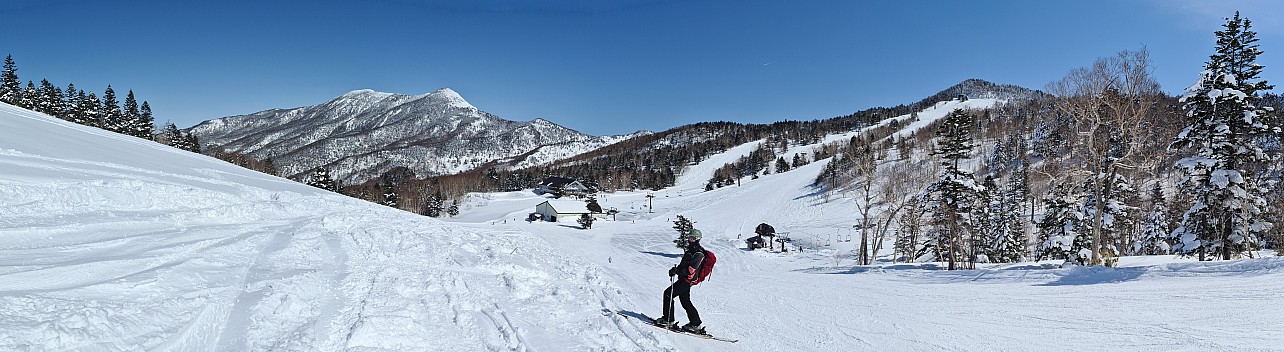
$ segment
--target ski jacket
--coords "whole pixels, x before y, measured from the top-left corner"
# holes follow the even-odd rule
[[[690,284],[696,280],[704,264],[705,254],[705,249],[697,242],[687,244],[685,252],[678,266],[670,270],[670,276],[676,275],[680,276],[685,283]]]

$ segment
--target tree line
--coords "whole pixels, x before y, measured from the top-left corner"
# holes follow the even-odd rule
[[[109,131],[154,141],[186,150],[199,153],[200,147],[196,137],[178,130],[172,123],[167,123],[157,135],[153,114],[149,103],[144,100],[140,105],[132,90],[128,91],[122,103],[111,85],[107,86],[101,96],[78,88],[74,84],[70,84],[64,89],[53,84],[46,79],[41,79],[39,86],[29,79],[24,88],[17,73],[17,65],[11,55],[7,55],[0,76],[0,102],[9,104],[43,113],[68,121]]]
[[[851,195],[862,218],[859,262],[869,265],[883,239],[894,234],[894,261],[943,261],[949,269],[974,268],[976,263],[1059,259],[1081,265],[1114,265],[1122,255],[1177,254],[1207,260],[1246,257],[1263,248],[1284,249],[1284,196],[1279,188],[1282,181],[1280,96],[1260,93],[1272,87],[1259,77],[1263,67],[1254,61],[1259,51],[1251,22],[1237,14],[1216,33],[1218,43],[1197,82],[1180,97],[1165,96],[1153,78],[1147,50],[1125,51],[1073,71],[1047,87],[1052,96],[1014,102],[979,111],[956,110],[911,138],[894,139],[877,134],[844,142],[817,178],[816,186]],[[918,191],[889,191],[909,183]]]

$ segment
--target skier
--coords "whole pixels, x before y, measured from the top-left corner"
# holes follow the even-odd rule
[[[663,314],[660,318],[655,320],[656,324],[672,329],[677,329],[677,323],[674,318],[674,308],[672,302],[673,298],[679,299],[690,321],[689,323],[682,326],[681,330],[699,334],[705,334],[705,329],[701,326],[702,322],[697,311],[690,298],[690,290],[694,282],[698,282],[698,275],[703,268],[705,260],[705,251],[699,242],[702,235],[698,229],[693,229],[684,237],[686,241],[685,252],[679,264],[668,271],[669,277],[680,276],[673,284],[664,291]]]

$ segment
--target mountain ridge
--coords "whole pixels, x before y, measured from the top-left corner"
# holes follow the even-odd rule
[[[478,109],[470,104],[452,88],[442,88],[429,93],[416,95],[379,92],[368,89],[353,90],[321,104],[289,109],[271,109],[249,114],[224,117],[203,122],[189,129],[209,149],[242,153],[257,159],[271,159],[284,176],[297,179],[318,168],[328,168],[337,179],[349,184],[365,182],[397,167],[405,167],[421,177],[462,172],[496,160],[506,160],[522,155],[532,155],[521,160],[513,167],[522,167],[588,151],[648,132],[616,136],[590,136],[541,118],[526,122],[510,121]],[[544,156],[538,151],[548,146],[562,146]]]

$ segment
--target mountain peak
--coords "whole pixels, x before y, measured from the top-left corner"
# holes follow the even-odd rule
[[[448,88],[441,88],[426,95],[428,97],[448,102],[452,106],[460,108],[466,108],[477,109],[470,104],[460,95],[452,89],[447,87]]]

